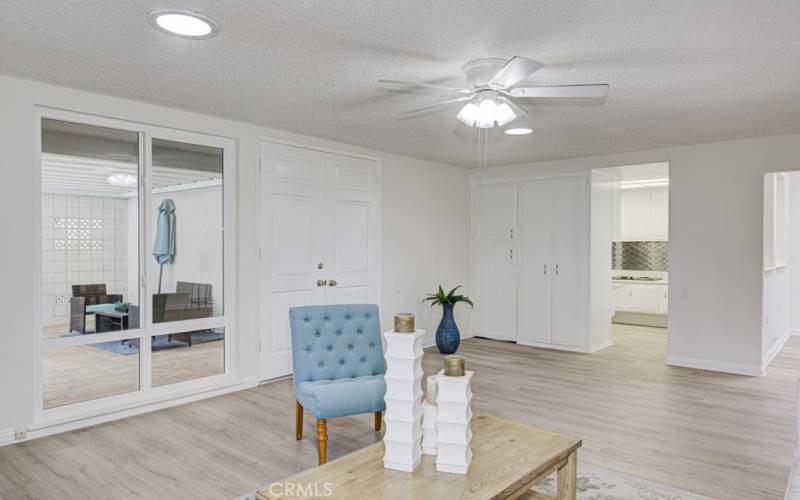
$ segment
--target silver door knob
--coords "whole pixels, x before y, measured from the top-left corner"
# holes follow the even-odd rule
[[[319,287],[326,286],[327,282],[327,280],[320,279],[318,280],[317,281],[317,286]]]
[[[337,281],[332,279],[333,280],[329,280],[328,285],[332,287],[336,286],[337,285]]]

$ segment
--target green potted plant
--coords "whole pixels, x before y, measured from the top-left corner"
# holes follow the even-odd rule
[[[127,313],[130,305],[128,302],[124,302],[120,301],[115,303],[115,311],[119,312],[123,312]]]
[[[442,318],[436,332],[436,342],[438,350],[443,354],[450,354],[455,353],[460,343],[460,334],[456,323],[453,316],[453,310],[455,305],[460,302],[468,303],[473,308],[473,303],[471,299],[464,295],[455,293],[463,286],[459,285],[445,294],[443,287],[439,285],[437,293],[429,294],[422,302],[430,302],[431,306],[437,305],[441,305],[443,309],[443,313]]]

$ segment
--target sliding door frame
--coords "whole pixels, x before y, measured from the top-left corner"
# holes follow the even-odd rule
[[[236,329],[236,212],[235,197],[236,175],[236,139],[198,132],[188,131],[40,106],[35,106],[35,198],[33,207],[35,231],[34,252],[34,358],[33,431],[57,425],[100,417],[116,412],[221,389],[239,383],[239,368],[237,364],[238,340]],[[140,321],[141,328],[128,330],[49,339],[42,339],[43,320],[42,217],[41,211],[42,197],[42,140],[41,127],[44,118],[138,133],[138,266]],[[152,138],[221,148],[223,152],[223,227],[223,312],[221,316],[153,324],[150,303],[155,284],[147,282],[148,268],[155,265],[150,252],[154,229],[149,216],[152,212]],[[63,347],[85,345],[127,339],[139,339],[139,389],[128,393],[73,403],[47,409],[43,408],[43,355],[49,350]],[[211,328],[224,328],[224,372],[220,374],[156,387],[152,387],[151,336],[156,336]]]

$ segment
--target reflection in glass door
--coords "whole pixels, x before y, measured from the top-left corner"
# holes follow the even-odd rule
[[[41,398],[37,404],[38,412],[125,396],[127,402],[186,382],[207,380],[210,385],[228,375],[227,356],[230,315],[226,315],[225,272],[232,239],[224,234],[225,219],[233,212],[225,209],[225,165],[233,157],[229,140],[103,119],[90,119],[81,124],[83,117],[70,113],[51,112],[41,120],[41,328],[37,366]]]

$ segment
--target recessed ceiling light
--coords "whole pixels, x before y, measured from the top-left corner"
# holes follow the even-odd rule
[[[195,39],[206,39],[215,36],[219,30],[219,26],[215,21],[208,17],[194,12],[174,9],[163,9],[150,12],[149,16],[149,20],[152,26],[164,33],[184,38]]]
[[[534,131],[530,128],[511,128],[513,129],[509,129],[505,130],[505,134],[510,135],[518,136],[519,135],[525,135],[532,134]]]

